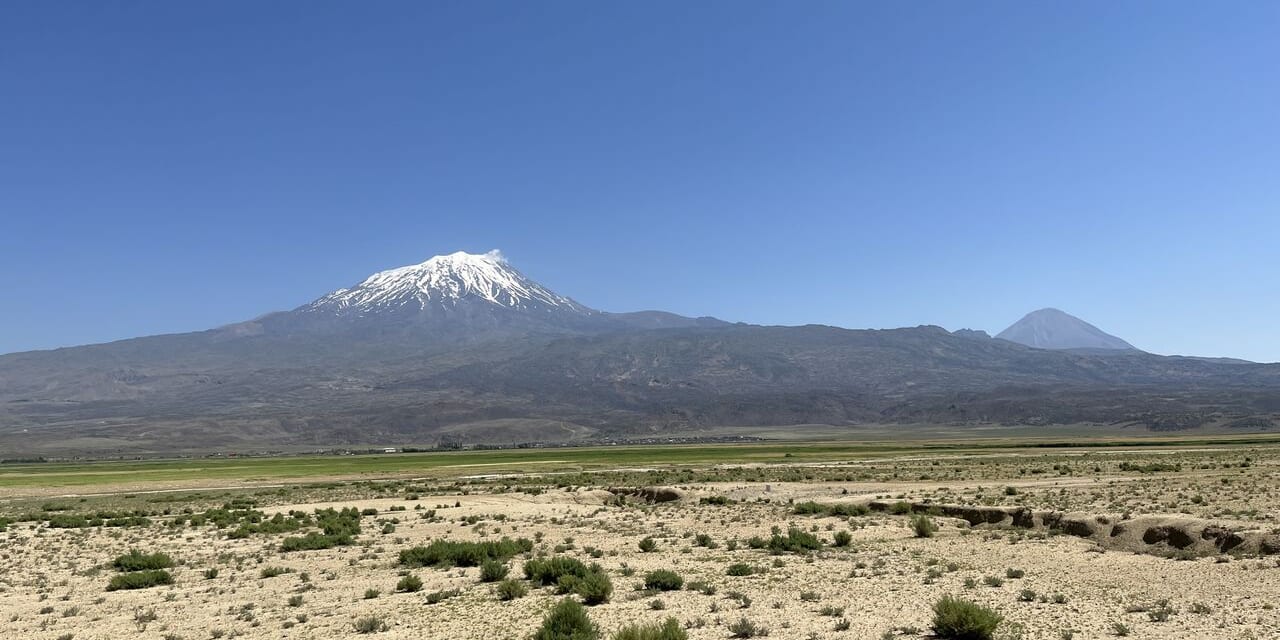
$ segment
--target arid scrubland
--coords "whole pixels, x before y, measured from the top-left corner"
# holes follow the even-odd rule
[[[11,496],[0,506],[8,523],[0,538],[0,629],[4,638],[344,638],[357,636],[448,639],[607,638],[631,639],[794,638],[1274,638],[1280,637],[1280,522],[1280,448],[1260,446],[1212,448],[1027,450],[966,455],[924,453],[845,462],[737,465],[511,476],[336,481],[287,487],[77,496]]]

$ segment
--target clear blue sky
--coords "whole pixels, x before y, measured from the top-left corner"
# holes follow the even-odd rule
[[[759,323],[888,327],[933,324],[998,331],[1032,309],[1056,305],[1153,352],[1280,359],[1280,2],[581,2],[18,2],[4,7],[0,35],[0,353],[200,329],[293,307],[377,271],[457,250],[501,249],[526,274],[593,307],[616,311],[654,308]]]

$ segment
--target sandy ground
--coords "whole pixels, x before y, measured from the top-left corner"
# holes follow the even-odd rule
[[[879,638],[891,630],[900,638],[928,638],[931,604],[944,594],[957,594],[995,608],[1007,618],[998,637],[1059,640],[1068,629],[1078,638],[1115,637],[1116,623],[1128,626],[1132,638],[1280,638],[1280,571],[1274,558],[1205,558],[1187,561],[1117,552],[1098,553],[1090,542],[1065,536],[1037,537],[1017,532],[973,530],[958,520],[938,519],[941,529],[934,538],[914,538],[906,517],[877,514],[853,518],[794,516],[784,499],[927,492],[947,483],[802,483],[712,483],[691,488],[684,501],[655,505],[607,506],[608,494],[600,490],[555,490],[537,496],[518,493],[405,497],[271,506],[265,512],[352,506],[380,512],[364,518],[357,546],[283,554],[276,550],[282,536],[260,535],[233,541],[212,527],[57,530],[17,523],[0,535],[0,638],[349,638],[357,618],[383,617],[389,628],[370,637],[429,639],[527,639],[558,596],[543,588],[511,602],[499,602],[473,569],[413,569],[426,582],[421,593],[393,593],[403,569],[396,564],[398,551],[436,539],[470,540],[542,536],[536,550],[548,552],[572,539],[566,554],[603,565],[616,587],[611,602],[589,610],[606,635],[626,623],[677,617],[694,640],[729,638],[728,624],[743,617],[769,628],[769,638]],[[135,591],[106,592],[112,558],[132,548],[167,552],[180,562],[173,585]],[[746,547],[745,539],[794,525],[814,532],[827,543],[839,529],[853,532],[852,546],[776,556]],[[645,572],[659,567],[678,571],[687,581],[704,580],[718,588],[715,596],[687,590],[655,594],[636,591]],[[1167,598],[1177,612],[1161,623],[1131,609]],[[1097,478],[1028,479],[1053,486],[1117,486]],[[763,575],[728,577],[725,567],[738,561],[768,569]],[[723,495],[748,502],[724,506],[696,504],[701,495]],[[425,594],[456,587],[461,596],[428,606]],[[1026,573],[995,587],[982,584],[984,576],[1004,577],[1010,567]],[[647,534],[659,541],[656,553],[642,553],[636,543]],[[694,546],[694,534],[709,534],[719,547],[714,549]],[[272,578],[260,577],[263,567],[282,567],[291,571]],[[752,600],[747,609],[728,594],[736,590]],[[383,534],[380,521],[398,520],[394,532]],[[512,576],[519,577],[522,557],[511,560]],[[844,610],[840,616],[821,615],[824,607]],[[1024,589],[1036,592],[1031,602],[1019,598]],[[218,568],[217,578],[203,576],[208,568]],[[365,599],[369,589],[381,590],[377,598]],[[848,621],[848,630],[836,630],[838,620]],[[435,508],[438,521],[421,517]],[[477,525],[458,522],[477,515]]]

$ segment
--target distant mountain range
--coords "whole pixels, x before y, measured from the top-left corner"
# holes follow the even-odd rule
[[[0,455],[101,454],[356,445],[575,441],[688,434],[737,426],[812,424],[1037,424],[1088,422],[1137,425],[1150,429],[1225,428],[1267,429],[1280,417],[1280,365],[1152,355],[1059,310],[1037,310],[993,338],[984,332],[927,326],[886,330],[851,330],[825,326],[765,327],[651,311],[615,314],[592,309],[525,277],[498,254],[456,253],[380,273],[304,306],[204,332],[156,336],[81,347],[0,356]]]

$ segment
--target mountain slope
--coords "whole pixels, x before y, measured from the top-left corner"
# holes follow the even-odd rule
[[[1060,350],[1112,350],[1129,351],[1137,349],[1125,341],[1106,333],[1089,323],[1057,309],[1045,308],[1030,313],[997,335],[997,338],[1039,349]]]
[[[1135,422],[1161,428],[1248,419],[1263,425],[1280,413],[1280,366],[1157,356],[1130,349],[1045,350],[964,330],[953,334],[932,326],[886,330],[850,330],[824,326],[764,327],[650,311],[620,314],[593,310],[532,281],[494,255],[455,254],[380,273],[300,308],[209,331],[133,339],[107,344],[0,356],[0,454],[83,454],[332,447],[347,444],[485,442],[627,437],[724,426],[940,422],[953,423]]]

